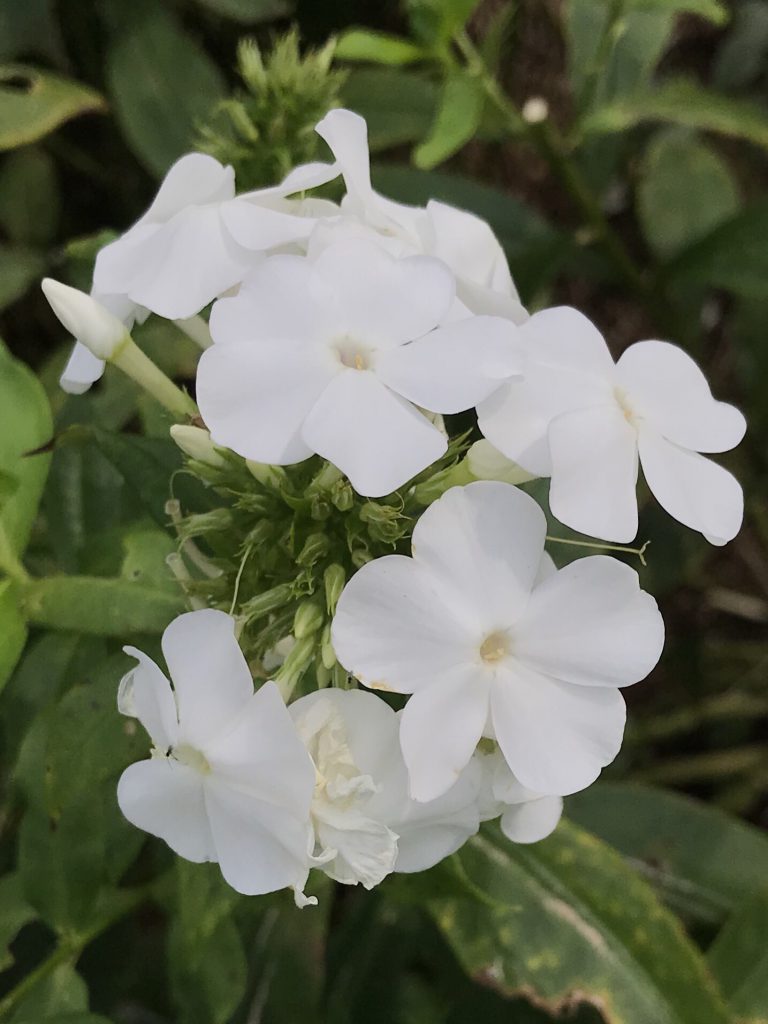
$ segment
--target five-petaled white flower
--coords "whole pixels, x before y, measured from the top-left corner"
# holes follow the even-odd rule
[[[267,681],[255,694],[247,664],[234,636],[234,619],[220,611],[208,609],[182,614],[163,633],[162,649],[174,687],[153,661],[131,646],[124,649],[139,662],[121,683],[119,705],[122,712],[138,718],[154,743],[151,758],[128,766],[118,784],[118,801],[124,816],[136,826],[166,841],[173,850],[191,862],[217,861],[226,881],[241,894],[261,894],[292,886],[299,905],[309,902],[302,892],[309,869],[312,835],[309,815],[315,779],[314,769],[275,684]]]
[[[203,354],[198,367],[197,394],[200,411],[215,442],[259,463],[292,464],[318,453],[343,471],[360,494],[375,497],[391,493],[444,454],[447,447],[446,437],[416,406],[434,413],[455,413],[470,408],[494,391],[506,375],[518,372],[520,364],[511,323],[499,317],[473,316],[440,327],[454,300],[454,278],[442,262],[422,255],[396,259],[370,239],[352,239],[327,246],[315,260],[289,254],[270,257],[255,270],[236,296],[215,303],[210,324],[214,345]]]
[[[315,832],[314,863],[337,881],[372,888],[392,871],[412,872],[429,868],[459,848],[479,827],[478,799],[482,775],[479,765],[474,765],[440,798],[428,804],[418,804],[409,798],[407,773],[398,741],[398,715],[379,697],[363,691],[328,690],[312,693],[293,703],[289,710],[316,766],[316,782],[312,813]]]
[[[731,473],[699,454],[723,452],[737,446],[745,431],[744,416],[732,406],[715,400],[701,371],[687,354],[674,345],[659,341],[641,341],[629,347],[615,364],[602,336],[588,319],[574,309],[562,306],[537,313],[518,330],[527,358],[524,379],[511,381],[478,406],[479,426],[497,449],[534,475],[551,476],[550,504],[553,515],[575,530],[621,544],[636,537],[638,522],[636,487],[639,461],[649,488],[668,513],[715,544],[723,544],[737,535],[743,516],[743,491]]]
[[[639,681],[656,665],[663,645],[663,623],[653,598],[640,590],[636,571],[605,555],[581,559],[539,581],[546,527],[544,514],[533,499],[509,483],[479,482],[450,490],[424,512],[413,532],[413,557],[387,556],[368,563],[351,578],[340,598],[331,632],[338,660],[368,687],[412,694],[403,712],[400,737],[414,799],[432,800],[453,785],[484,733],[496,739],[512,772],[523,786],[540,794],[564,795],[587,787],[619,751],[626,711],[619,687]]]

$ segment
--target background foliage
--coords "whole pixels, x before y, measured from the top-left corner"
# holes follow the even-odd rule
[[[401,3],[240,0],[0,0],[0,326],[8,348],[0,347],[0,745],[0,1019],[18,1024],[250,1024],[257,1021],[544,1022],[559,1014],[582,1024],[711,1024],[768,1022],[768,803],[768,646],[767,373],[768,239],[768,0],[405,0]],[[575,304],[611,337],[615,354],[640,337],[662,337],[681,343],[705,368],[718,396],[742,406],[751,424],[746,443],[727,460],[746,487],[745,530],[725,550],[711,548],[648,505],[642,512],[640,540],[652,538],[642,585],[660,598],[669,636],[661,667],[630,696],[630,723],[623,753],[597,785],[567,801],[567,819],[553,837],[533,847],[512,847],[491,829],[427,875],[391,878],[375,894],[327,888],[318,910],[297,912],[283,896],[246,900],[227,889],[214,868],[181,863],[121,820],[114,797],[115,778],[145,745],[114,711],[115,686],[127,663],[119,644],[130,637],[151,651],[180,601],[163,559],[177,547],[165,513],[169,478],[181,463],[160,410],[115,373],[85,397],[66,397],[56,386],[67,348],[35,285],[45,272],[87,287],[94,251],[142,211],[171,161],[195,145],[235,164],[241,188],[271,181],[294,162],[321,154],[310,127],[333,102],[348,105],[368,117],[378,186],[398,199],[420,203],[433,195],[486,216],[502,240],[526,305]],[[140,342],[168,373],[189,384],[196,350],[171,327],[149,320]],[[239,49],[245,35],[262,44]]]

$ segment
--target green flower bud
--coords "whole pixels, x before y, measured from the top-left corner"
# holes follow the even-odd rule
[[[313,533],[308,536],[296,560],[300,566],[307,567],[314,565],[328,553],[329,547],[329,540],[324,534],[318,533]]]
[[[283,583],[252,598],[243,604],[240,614],[247,621],[260,618],[272,611],[281,607],[289,602],[292,596],[291,584]]]
[[[346,582],[346,574],[342,566],[337,563],[333,563],[326,568],[323,576],[327,611],[329,615],[333,615],[335,611],[336,605]]]
[[[310,636],[318,631],[325,621],[325,616],[319,604],[313,601],[304,601],[298,606],[294,619],[293,633],[297,640]]]
[[[322,664],[326,669],[331,670],[336,665],[337,661],[336,655],[331,640],[331,626],[328,622],[323,631],[321,638],[320,654]]]

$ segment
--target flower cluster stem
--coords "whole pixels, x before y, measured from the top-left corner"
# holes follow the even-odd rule
[[[191,397],[175,385],[135,343],[129,334],[115,352],[110,361],[153,397],[177,419],[193,418],[199,414],[196,404]]]

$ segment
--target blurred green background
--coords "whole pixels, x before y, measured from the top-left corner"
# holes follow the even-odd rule
[[[281,1021],[548,1021],[557,1009],[573,1020],[644,1024],[768,1021],[768,509],[768,0],[405,0],[401,3],[366,0],[0,0],[0,333],[9,351],[0,349],[0,506],[15,551],[35,577],[103,577],[85,616],[68,590],[37,590],[19,618],[12,572],[0,580],[0,656],[3,810],[0,819],[0,965],[0,1021],[134,1024]],[[178,460],[160,412],[128,382],[111,375],[87,396],[67,398],[56,386],[68,345],[37,288],[46,273],[87,288],[96,249],[143,212],[167,167],[182,153],[201,146],[236,167],[241,189],[271,182],[295,162],[324,155],[310,128],[330,105],[348,105],[368,118],[376,185],[406,203],[440,198],[486,217],[505,247],[522,299],[532,309],[567,302],[587,313],[605,333],[616,355],[639,338],[663,338],[681,344],[703,367],[717,396],[743,408],[750,426],[744,445],[722,459],[744,484],[747,508],[743,532],[724,549],[713,548],[644,501],[638,542],[651,541],[641,581],[660,601],[669,636],[662,663],[649,680],[627,693],[630,711],[624,750],[595,788],[566,802],[570,823],[539,847],[512,851],[483,839],[457,863],[415,881],[394,880],[376,894],[328,893],[324,910],[297,915],[280,900],[238,900],[207,868],[176,864],[118,819],[113,779],[141,747],[116,719],[113,688],[124,666],[115,629],[99,617],[111,600],[137,633],[150,633],[175,600],[152,566],[175,546],[164,528],[163,497]],[[151,319],[136,337],[166,370],[188,386],[194,378],[195,349],[173,329]],[[239,40],[256,39],[264,61],[245,51],[237,68]],[[683,921],[691,942],[655,900],[652,888]],[[42,447],[49,452],[15,466],[19,455]]]

